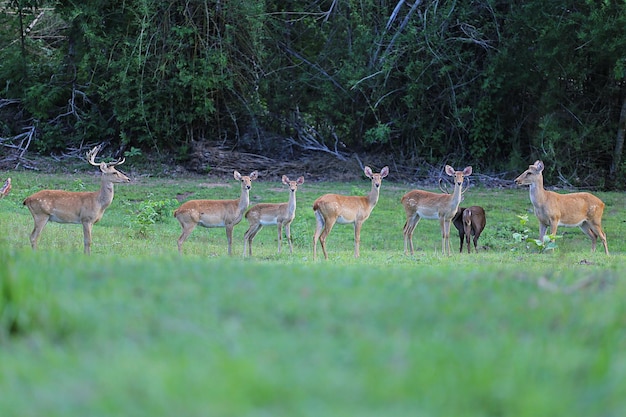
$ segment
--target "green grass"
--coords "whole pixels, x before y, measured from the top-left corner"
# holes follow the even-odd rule
[[[361,258],[353,259],[353,227],[337,225],[327,240],[331,259],[312,262],[313,215],[310,204],[323,192],[366,193],[370,181],[349,184],[306,183],[298,189],[298,212],[293,226],[294,254],[276,254],[276,228],[265,228],[256,236],[253,259],[241,259],[245,221],[236,227],[232,258],[227,256],[224,229],[196,229],[185,244],[183,258],[177,255],[178,222],[170,214],[138,236],[136,217],[146,201],[164,201],[186,192],[196,193],[188,198],[237,198],[239,185],[230,179],[225,187],[208,187],[205,179],[140,179],[135,184],[116,186],[115,200],[93,232],[92,257],[82,255],[82,228],[78,225],[47,224],[35,254],[27,241],[33,220],[21,200],[41,188],[98,189],[98,179],[87,175],[63,177],[12,172],[14,190],[0,205],[0,416],[141,416],[146,415],[223,416],[619,416],[626,407],[622,391],[626,383],[626,288],[622,276],[625,264],[625,196],[619,193],[597,193],[606,203],[604,223],[612,256],[590,252],[590,241],[579,229],[560,229],[557,251],[541,254],[514,243],[511,234],[520,227],[516,216],[531,209],[527,189],[497,190],[475,188],[468,190],[464,204],[484,206],[489,220],[479,243],[487,248],[477,253],[442,256],[438,222],[422,221],[416,229],[415,242],[419,249],[413,257],[403,255],[402,227],[405,216],[398,200],[411,187],[384,180],[379,203],[362,229]],[[255,182],[251,193],[252,201],[287,201],[287,190],[279,183]],[[532,214],[529,222],[533,238],[538,226]]]

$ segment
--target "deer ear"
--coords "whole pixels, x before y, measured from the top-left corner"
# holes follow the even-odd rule
[[[241,175],[238,171],[234,171],[234,179],[239,180],[237,181],[241,181]]]
[[[297,179],[297,184],[300,185],[302,185],[304,182],[304,178],[305,177],[301,176]]]
[[[283,175],[282,178],[282,182],[284,185],[288,185],[289,183],[289,178],[285,175]]]
[[[542,161],[538,160],[537,160],[534,165],[538,172],[542,172],[544,168],[544,165]]]
[[[381,171],[380,176],[381,174],[381,178],[382,178],[386,177],[389,173],[389,169],[388,166],[385,166]]]
[[[373,173],[370,167],[368,166],[367,165],[364,169],[364,172],[367,177],[371,179],[373,174]]]
[[[473,167],[470,166],[466,167],[463,171],[463,175],[466,176],[470,176],[472,173],[472,168]]]
[[[258,170],[257,172],[256,170],[252,172],[249,176],[251,180],[256,180],[258,176]]]
[[[454,168],[449,165],[446,165],[445,168],[445,172],[450,176],[455,176],[455,172]]]

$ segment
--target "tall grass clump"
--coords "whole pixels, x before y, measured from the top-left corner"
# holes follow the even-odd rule
[[[29,268],[17,268],[15,264],[25,262],[21,254],[7,249],[4,245],[0,245],[0,308],[0,341],[15,337],[20,337],[35,334],[43,334],[54,339],[62,338],[71,331],[67,315],[56,299],[49,295],[49,279],[54,278],[54,270],[49,270],[49,275],[42,275],[39,264],[26,261],[30,266]]]

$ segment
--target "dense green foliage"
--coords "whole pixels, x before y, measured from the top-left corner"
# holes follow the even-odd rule
[[[516,416],[619,416],[625,408],[626,360],[626,287],[622,276],[626,260],[626,198],[623,193],[597,193],[607,203],[603,222],[612,254],[590,253],[590,241],[579,229],[559,228],[558,248],[544,253],[513,240],[513,234],[523,228],[536,238],[537,222],[533,215],[521,225],[518,218],[531,207],[526,189],[509,190],[469,188],[464,203],[484,206],[488,216],[478,253],[441,256],[439,222],[423,220],[416,229],[416,255],[402,254],[402,226],[405,215],[399,201],[408,186],[385,179],[377,206],[363,227],[360,259],[353,259],[353,230],[337,224],[328,240],[330,260],[311,261],[311,246],[314,224],[311,202],[326,192],[365,194],[370,183],[305,183],[299,188],[297,215],[293,225],[294,253],[276,254],[276,229],[267,226],[256,236],[254,258],[241,258],[246,221],[235,227],[232,258],[227,257],[224,229],[196,229],[185,244],[184,257],[177,256],[178,222],[167,211],[173,198],[235,198],[240,185],[231,179],[224,184],[208,179],[136,177],[133,184],[116,185],[115,199],[93,231],[93,255],[83,256],[81,225],[47,224],[36,253],[27,244],[33,220],[22,202],[25,196],[41,189],[91,190],[97,188],[97,178],[82,174],[52,175],[13,171],[13,191],[0,202],[0,416],[224,416]],[[251,195],[253,202],[286,202],[287,190],[278,182],[254,181]]]
[[[0,80],[2,104],[1,138],[22,134],[24,126],[36,126],[36,149],[47,152],[107,139],[127,148],[159,149],[185,157],[194,141],[217,141],[271,155],[291,141],[344,152],[386,151],[399,160],[440,164],[442,160],[471,164],[485,172],[516,170],[538,158],[552,161],[553,170],[545,175],[575,184],[611,187],[624,184],[623,135],[626,123],[626,75],[626,4],[625,0],[512,1],[491,0],[469,1],[339,0],[318,2],[273,0],[257,1],[234,0],[211,2],[195,0],[70,1],[4,0],[0,29]]]

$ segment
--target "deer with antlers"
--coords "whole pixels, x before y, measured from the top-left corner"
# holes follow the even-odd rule
[[[379,198],[380,187],[382,183],[382,179],[388,175],[389,169],[387,166],[382,169],[380,173],[373,173],[370,167],[366,166],[364,170],[365,175],[372,180],[372,188],[368,195],[364,196],[345,196],[334,194],[327,194],[320,197],[314,202],[313,208],[316,219],[316,228],[313,241],[313,258],[316,259],[316,251],[318,238],[325,258],[328,259],[326,248],[326,239],[333,227],[335,223],[344,224],[353,224],[355,241],[354,254],[355,259],[359,257],[360,233],[363,224],[369,217]]]
[[[295,217],[296,205],[296,194],[298,187],[304,183],[304,177],[300,177],[294,181],[290,180],[286,175],[282,175],[282,184],[289,186],[289,199],[287,203],[260,203],[255,205],[248,210],[245,216],[249,224],[249,227],[244,236],[244,247],[243,256],[246,256],[246,249],[250,257],[252,254],[252,242],[254,238],[263,226],[273,225],[277,225],[278,233],[278,253],[281,253],[281,242],[284,228],[287,240],[289,244],[290,253],[293,253],[293,245],[291,235],[290,226]]]
[[[34,220],[34,228],[30,236],[31,247],[36,251],[38,237],[48,221],[72,224],[82,224],[84,236],[84,254],[90,254],[93,225],[101,219],[105,211],[111,205],[114,195],[114,183],[130,183],[130,178],[118,171],[115,167],[125,162],[124,158],[111,163],[102,162],[96,163],[95,159],[102,145],[98,145],[87,153],[88,162],[92,165],[99,167],[102,173],[100,190],[93,192],[73,192],[58,190],[42,190],[26,198],[23,203],[30,211]]]
[[[603,212],[605,205],[598,197],[586,192],[581,192],[566,194],[561,194],[551,191],[545,190],[543,184],[543,177],[544,163],[538,160],[514,180],[517,185],[529,185],[530,200],[534,208],[534,212],[539,222],[539,238],[542,242],[549,227],[551,235],[556,235],[557,229],[559,225],[570,227],[578,226],[583,232],[589,236],[592,242],[592,253],[596,250],[597,237],[600,237],[607,255],[609,255],[607,240],[601,225]]]
[[[249,196],[252,181],[257,179],[258,175],[258,171],[254,171],[248,176],[243,176],[238,171],[234,171],[234,179],[241,182],[241,195],[239,199],[233,200],[191,200],[184,203],[174,212],[174,215],[180,223],[182,228],[182,233],[178,240],[178,248],[179,254],[182,254],[182,245],[194,229],[198,225],[208,228],[225,227],[228,244],[228,255],[232,254],[232,237],[234,226],[241,221],[250,201]]]
[[[462,188],[465,178],[471,175],[473,167],[469,166],[462,171],[457,171],[452,167],[446,164],[445,171],[447,175],[454,177],[454,190],[452,194],[442,194],[421,190],[413,190],[408,192],[402,197],[401,202],[404,207],[406,214],[406,221],[403,230],[405,255],[409,249],[412,256],[414,254],[413,237],[414,229],[422,218],[427,219],[439,219],[442,236],[442,254],[451,254],[450,243],[449,238],[451,222],[457,212],[460,203],[462,199],[463,192]]]

